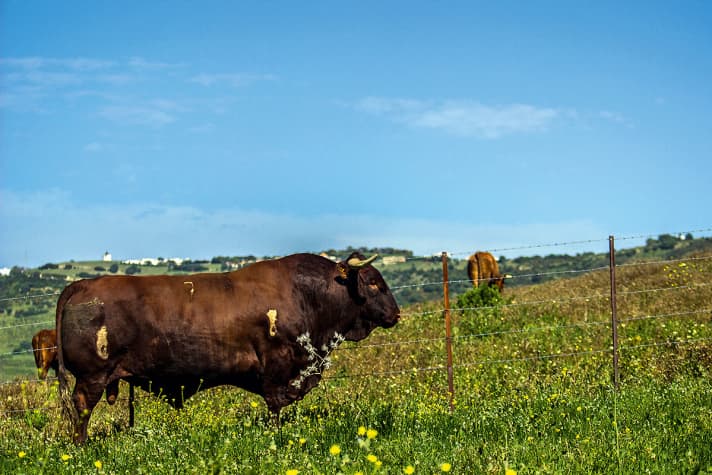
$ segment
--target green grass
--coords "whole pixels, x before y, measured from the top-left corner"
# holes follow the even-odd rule
[[[127,428],[128,416],[125,399],[112,406],[102,402],[91,417],[89,443],[75,448],[57,408],[57,389],[47,382],[0,385],[0,473],[288,473],[402,473],[409,465],[418,473],[442,473],[442,464],[450,464],[451,473],[520,473],[712,473],[712,325],[710,321],[712,262],[699,260],[693,265],[654,265],[619,269],[619,287],[620,349],[621,389],[616,392],[612,386],[607,272],[505,291],[505,304],[494,309],[453,311],[454,411],[450,414],[441,303],[435,302],[404,307],[402,321],[391,330],[379,330],[358,345],[346,344],[333,354],[334,364],[320,385],[302,401],[283,410],[280,430],[272,421],[261,398],[235,388],[221,387],[197,394],[181,412],[138,390],[135,428]],[[359,435],[359,427],[376,430],[375,438]],[[120,398],[126,398],[127,388],[122,385]]]

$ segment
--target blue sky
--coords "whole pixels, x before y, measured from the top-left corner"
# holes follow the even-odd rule
[[[712,5],[702,1],[660,2],[367,2],[66,2],[1,0],[0,15],[0,267],[99,258],[106,249],[119,259],[148,256],[208,258],[215,255],[274,255],[362,245],[409,248],[422,255],[447,250],[456,253],[560,242],[711,228],[712,133]],[[605,241],[592,249],[606,251]],[[589,250],[579,245],[570,252]]]

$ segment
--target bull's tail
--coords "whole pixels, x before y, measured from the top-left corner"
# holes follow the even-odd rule
[[[77,282],[66,287],[61,293],[57,303],[56,312],[56,334],[57,358],[58,364],[57,375],[59,383],[59,394],[62,410],[62,414],[69,419],[73,426],[77,419],[67,380],[66,370],[63,357],[62,332],[62,319],[65,305],[73,294],[79,289],[81,284]]]

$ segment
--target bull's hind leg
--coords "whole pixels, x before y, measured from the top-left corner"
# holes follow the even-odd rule
[[[76,418],[73,425],[73,442],[78,445],[85,443],[87,439],[87,430],[89,419],[94,408],[100,399],[104,390],[104,386],[103,382],[87,382],[78,380],[73,392],[72,398],[76,413]]]
[[[106,398],[108,405],[112,405],[115,403],[118,396],[119,388],[119,380],[115,380],[107,385],[106,390]]]

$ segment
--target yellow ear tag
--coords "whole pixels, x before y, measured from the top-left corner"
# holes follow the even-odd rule
[[[343,263],[338,263],[337,266],[337,270],[342,278],[346,279],[347,277],[348,271],[346,267]]]

